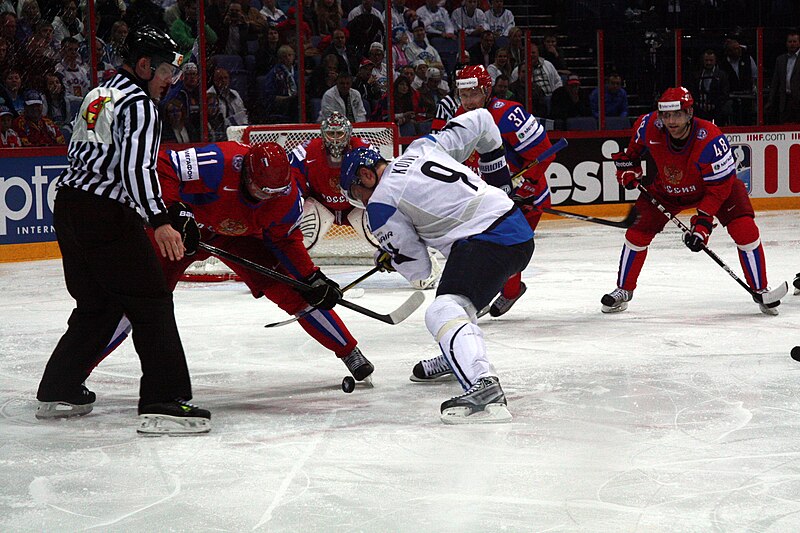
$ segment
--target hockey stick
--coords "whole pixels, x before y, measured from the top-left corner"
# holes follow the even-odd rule
[[[313,308],[304,310],[291,318],[283,321],[273,323],[269,323],[264,326],[266,328],[278,327],[290,324],[310,314],[313,310]],[[341,289],[343,293],[344,293],[351,289],[372,275],[380,271],[380,267],[376,266],[358,278]]]
[[[512,185],[516,179],[517,180],[523,176],[523,174],[533,167],[539,164],[568,145],[568,141],[563,137],[543,152],[534,160],[516,173],[511,178]]]
[[[754,298],[758,303],[767,304],[778,302],[788,293],[788,283],[785,281],[776,288],[764,293],[759,293],[755,291],[739,278],[737,274],[715,253],[703,243],[702,250]],[[691,230],[676,217],[669,212],[640,182],[637,187],[641,194],[654,206],[671,221],[681,229],[684,234],[690,234]]]
[[[632,206],[627,216],[622,221],[614,221],[606,219],[564,211],[544,207],[540,207],[533,205],[534,198],[530,197],[523,200],[522,204],[532,206],[533,208],[543,212],[560,216],[617,228],[629,228],[635,223],[638,217],[638,211]]]
[[[274,280],[282,282],[302,292],[310,290],[311,286],[303,282],[290,277],[219,248],[200,242],[198,247],[213,255],[259,273]],[[425,298],[422,291],[416,291],[397,309],[387,314],[381,314],[343,299],[338,300],[337,304],[374,319],[390,324],[397,324],[404,320],[424,302]]]

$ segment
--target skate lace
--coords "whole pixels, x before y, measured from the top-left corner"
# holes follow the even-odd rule
[[[426,375],[432,375],[450,371],[449,365],[443,355],[440,355],[434,358],[422,361],[422,366],[425,371]]]
[[[356,347],[350,354],[343,358],[343,361],[351,372],[356,369],[368,362],[358,347]]]
[[[190,410],[199,409],[199,407],[185,400],[178,398],[179,399],[175,399],[176,403],[180,404],[184,410]]]
[[[616,288],[609,294],[617,301],[624,301],[628,298],[629,291],[620,288]]]

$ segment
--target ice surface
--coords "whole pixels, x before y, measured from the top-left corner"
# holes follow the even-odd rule
[[[623,231],[579,222],[546,220],[539,229],[534,260],[523,276],[529,291],[505,317],[481,319],[491,358],[498,369],[515,420],[508,425],[455,427],[440,423],[439,403],[460,391],[455,383],[415,384],[407,380],[415,361],[438,353],[424,326],[424,306],[401,325],[389,326],[343,309],[342,316],[375,366],[374,387],[344,394],[339,387],[347,369],[294,325],[267,330],[262,325],[286,318],[271,302],[253,299],[238,283],[181,285],[175,295],[177,317],[192,373],[196,403],[213,411],[213,432],[203,437],[143,438],[134,433],[140,364],[128,341],[97,368],[86,384],[99,396],[93,414],[69,421],[37,421],[34,417],[36,387],[48,357],[64,329],[73,302],[65,290],[59,261],[0,265],[0,531],[56,531],[495,532],[570,531],[615,532],[800,531],[800,364],[789,358],[790,348],[799,343],[800,297],[786,296],[777,318],[762,315],[747,293],[705,255],[688,252],[672,225],[655,239],[629,311],[618,315],[600,314],[600,296],[613,289]],[[799,269],[800,220],[795,211],[759,214],[772,285],[791,280]],[[397,307],[412,289],[394,273],[370,277],[359,304],[384,312]],[[739,274],[735,247],[722,228],[716,228],[710,246]],[[347,283],[368,267],[326,267],[330,276]]]

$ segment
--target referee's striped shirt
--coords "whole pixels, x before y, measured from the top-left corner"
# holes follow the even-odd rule
[[[435,112],[435,118],[442,120],[446,123],[448,121],[453,117],[460,104],[453,95],[448,94],[438,102]]]
[[[73,125],[73,132],[68,149],[68,168],[62,173],[58,187],[71,187],[117,201],[136,210],[155,227],[169,223],[156,170],[158,149],[160,144],[161,126],[156,106],[141,85],[126,71],[121,68],[114,77],[90,91],[84,99]]]

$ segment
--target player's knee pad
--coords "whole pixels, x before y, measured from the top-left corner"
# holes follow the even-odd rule
[[[745,250],[748,246],[753,245],[751,249],[757,247],[760,242],[760,236],[758,228],[753,217],[747,216],[741,216],[729,222],[726,228],[727,231],[739,248]]]
[[[372,234],[369,228],[367,215],[365,210],[361,208],[353,208],[347,215],[347,219],[351,226],[356,232],[360,236],[377,249],[379,246],[378,242]]]
[[[426,311],[425,320],[427,328],[437,341],[437,342],[451,330],[464,324],[476,321],[476,309],[469,299],[462,295],[450,294],[444,294],[436,297],[433,302]]]
[[[334,216],[328,208],[321,204],[313,198],[305,198],[303,206],[303,213],[300,224],[300,229],[303,235],[304,246],[310,251],[325,235],[330,229],[334,222]]]

